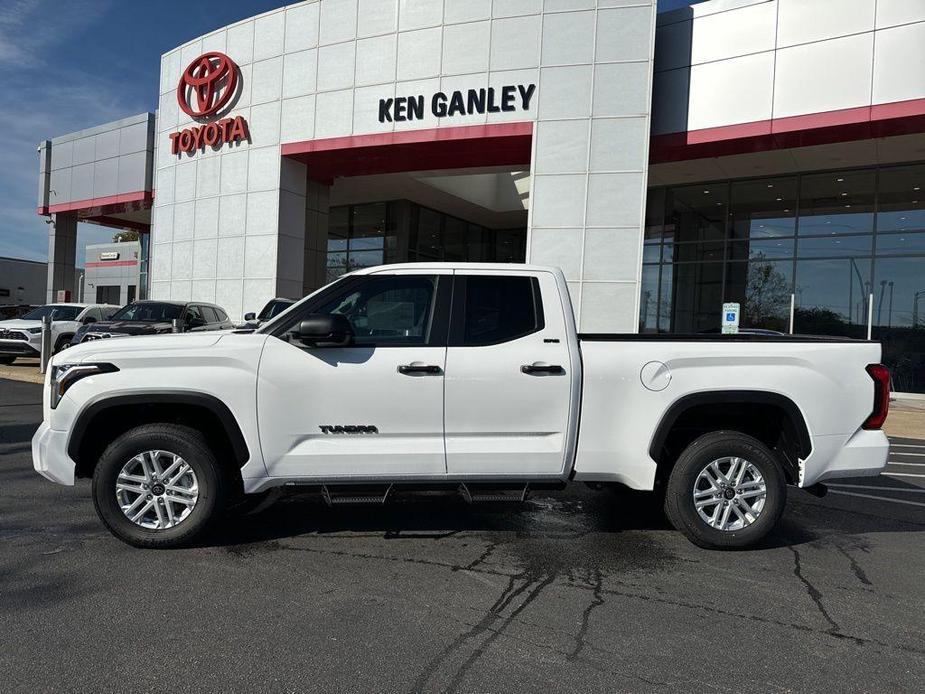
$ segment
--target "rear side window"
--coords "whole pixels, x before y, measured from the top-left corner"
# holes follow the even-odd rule
[[[224,322],[228,320],[228,316],[227,315],[222,308],[218,307],[212,307],[215,313],[219,322]]]
[[[538,280],[528,276],[458,276],[457,281],[460,291],[453,308],[461,313],[462,320],[453,319],[454,331],[453,344],[464,346],[482,346],[502,343],[517,339],[538,331],[544,327],[543,312]]]
[[[221,319],[218,316],[216,312],[212,307],[203,305],[201,308],[204,317],[207,323],[213,323],[220,322]]]

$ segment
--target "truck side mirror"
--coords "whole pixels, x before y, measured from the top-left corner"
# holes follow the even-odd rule
[[[247,322],[251,322],[256,321],[256,314],[253,312],[249,312],[245,314],[244,315],[244,321]]]
[[[303,319],[295,332],[295,337],[305,345],[317,347],[343,347],[352,343],[354,334],[349,320],[341,314],[310,314],[307,318]]]

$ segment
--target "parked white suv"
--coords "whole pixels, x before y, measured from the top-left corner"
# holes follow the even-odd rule
[[[879,362],[880,344],[860,340],[771,335],[578,334],[564,276],[560,270],[526,265],[422,263],[371,268],[353,273],[311,295],[254,332],[212,332],[90,341],[55,356],[47,375],[43,422],[32,440],[35,470],[55,482],[72,486],[76,477],[92,477],[96,510],[114,535],[138,547],[169,547],[191,542],[205,531],[234,499],[284,485],[304,485],[320,491],[328,503],[384,502],[397,492],[425,489],[459,494],[468,501],[523,498],[536,489],[561,488],[573,480],[601,488],[618,484],[638,490],[663,489],[667,517],[697,545],[720,548],[743,547],[757,542],[773,528],[785,507],[787,485],[812,489],[828,478],[878,474],[886,463],[890,443],[881,429],[889,404],[889,373]]]
[[[56,303],[37,307],[19,318],[0,322],[0,363],[10,364],[18,357],[38,357],[41,353],[41,341],[42,319],[50,314],[52,321],[52,349],[55,354],[68,345],[72,337],[81,326],[107,319],[120,308],[114,305],[70,303]]]

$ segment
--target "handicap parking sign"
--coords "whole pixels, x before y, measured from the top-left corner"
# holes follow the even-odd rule
[[[724,303],[722,307],[723,311],[722,334],[737,334],[739,330],[740,303],[729,302],[731,303]]]

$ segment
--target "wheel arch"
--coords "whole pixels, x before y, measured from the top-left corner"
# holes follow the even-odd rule
[[[662,416],[650,442],[649,455],[658,465],[657,482],[669,471],[681,450],[698,436],[711,431],[730,429],[753,436],[771,449],[781,462],[789,483],[796,483],[799,479],[799,458],[806,458],[812,452],[812,442],[804,415],[792,399],[777,392],[754,390],[716,390],[688,394],[673,402]]]
[[[67,445],[67,453],[76,464],[76,477],[89,477],[101,453],[112,440],[134,426],[155,421],[173,422],[199,429],[209,438],[211,444],[219,448],[219,453],[230,456],[238,472],[250,458],[250,453],[238,421],[226,404],[214,396],[205,393],[186,391],[157,390],[106,395],[92,401],[83,408],[75,420]]]

